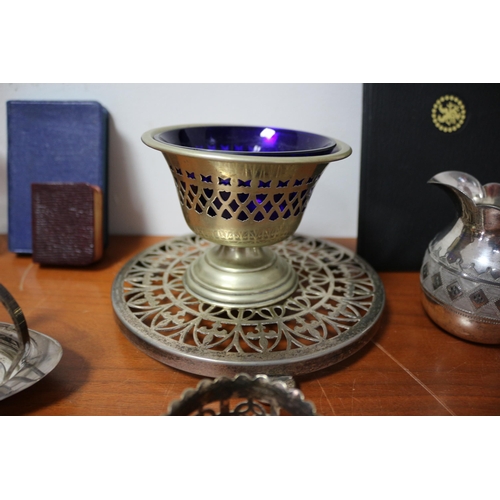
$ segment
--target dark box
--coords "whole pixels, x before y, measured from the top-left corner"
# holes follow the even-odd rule
[[[363,100],[363,128],[358,236],[358,253],[379,271],[419,271],[427,246],[436,234],[452,223],[455,217],[454,205],[442,191],[426,183],[430,178],[440,172],[450,170],[464,171],[474,176],[482,183],[500,182],[500,84],[365,84]]]

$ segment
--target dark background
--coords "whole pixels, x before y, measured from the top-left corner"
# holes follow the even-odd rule
[[[432,239],[455,219],[455,210],[451,201],[442,190],[426,182],[437,173],[449,170],[464,171],[474,176],[483,184],[500,181],[500,84],[365,84],[363,91],[363,129],[358,237],[358,253],[379,271],[419,271],[426,248]],[[459,130],[449,133],[442,132],[434,125],[431,115],[432,108],[437,99],[448,94],[455,96],[462,100],[466,109],[466,121]]]

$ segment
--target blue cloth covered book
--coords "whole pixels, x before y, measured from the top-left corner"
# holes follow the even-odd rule
[[[16,253],[32,253],[32,225],[31,184],[53,182],[81,182],[98,186],[103,194],[103,241],[107,242],[107,189],[108,111],[96,101],[7,101],[8,163],[8,236],[9,250]]]

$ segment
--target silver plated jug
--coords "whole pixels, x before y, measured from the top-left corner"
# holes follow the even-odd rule
[[[436,175],[428,182],[442,188],[450,195],[456,206],[457,212],[457,219],[452,225],[437,235],[429,245],[424,258],[420,275],[423,307],[434,322],[450,333],[466,340],[488,344],[500,344],[500,183],[491,183],[483,185],[475,178],[467,173],[455,171],[446,171]]]

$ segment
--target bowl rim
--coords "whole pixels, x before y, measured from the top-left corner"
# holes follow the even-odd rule
[[[153,149],[166,153],[170,153],[197,158],[211,160],[227,161],[243,163],[273,163],[294,164],[327,163],[343,159],[351,155],[352,151],[351,147],[338,139],[327,137],[336,143],[336,145],[331,153],[310,156],[306,155],[289,156],[269,155],[255,155],[235,154],[214,150],[204,150],[169,144],[159,141],[154,137],[162,133],[178,129],[200,127],[254,127],[254,125],[226,124],[222,123],[214,123],[212,124],[194,124],[167,126],[151,129],[143,133],[141,137],[142,142]]]

